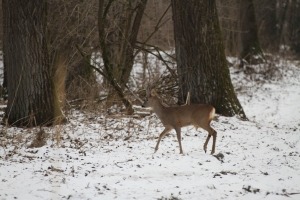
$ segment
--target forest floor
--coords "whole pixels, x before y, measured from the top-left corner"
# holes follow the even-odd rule
[[[231,76],[239,98],[250,121],[243,121],[234,116],[230,118],[220,116],[211,124],[218,133],[216,154],[225,156],[223,158],[205,154],[202,148],[207,132],[189,127],[183,129],[183,155],[179,154],[178,143],[174,132],[164,138],[161,143],[158,151],[154,154],[154,148],[159,134],[164,128],[154,114],[143,117],[132,117],[112,116],[73,110],[67,116],[69,120],[67,124],[40,130],[39,128],[25,129],[1,126],[0,131],[0,199],[28,199],[33,200],[68,199],[181,199],[201,199],[205,200],[234,199],[245,200],[264,199],[275,200],[286,199],[293,200],[300,199],[300,63],[296,61],[279,60],[259,66],[250,66],[242,70],[231,66]],[[30,148],[36,145],[43,146],[39,148]],[[46,144],[38,144],[44,142],[42,138],[46,138]]]

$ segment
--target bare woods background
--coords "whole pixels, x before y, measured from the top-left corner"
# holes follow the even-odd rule
[[[51,39],[51,48],[63,48],[70,49],[72,42],[77,44],[88,45],[93,47],[97,47],[98,39],[97,26],[98,4],[98,0],[90,0],[86,1],[74,0],[70,1],[62,0],[48,0],[48,20],[49,36]],[[290,45],[297,30],[292,31],[299,25],[296,24],[300,14],[296,12],[298,3],[297,0],[254,0],[255,11],[259,38],[263,49],[274,50],[273,46],[279,43]],[[158,46],[163,49],[167,49],[174,48],[173,26],[172,19],[172,11],[170,7],[170,0],[148,0],[138,37],[140,41],[145,41],[152,33],[153,35],[147,43]],[[231,43],[238,36],[238,32],[241,31],[240,16],[239,9],[243,0],[218,0],[217,3],[219,14],[219,19],[222,26],[223,36],[226,46],[226,50],[227,54],[234,55],[238,55],[239,43]],[[0,31],[0,48],[2,48],[3,31]],[[1,30],[3,29],[2,12],[0,18],[0,24]],[[2,1],[0,1],[0,8],[2,11]]]
[[[98,0],[86,0],[88,1],[74,0],[70,1],[64,0],[47,0],[47,39],[50,62],[55,76],[57,91],[62,95],[66,95],[70,103],[72,100],[82,102],[80,100],[95,99],[98,95],[100,84],[93,84],[96,80],[90,67],[78,67],[87,64],[86,60],[91,59],[92,54],[99,51],[98,11],[99,11]],[[217,5],[226,55],[246,58],[248,56],[243,54],[243,46],[246,40],[252,42],[252,49],[256,38],[250,38],[245,34],[241,38],[242,33],[246,33],[254,22],[259,42],[259,48],[265,52],[274,53],[282,53],[291,52],[298,57],[300,53],[300,30],[299,26],[300,12],[298,12],[300,4],[298,0],[253,0],[253,6],[252,1],[244,0],[217,0]],[[140,45],[146,48],[155,48],[163,50],[173,50],[175,47],[172,16],[171,0],[148,0],[137,36],[137,40]],[[3,19],[2,12],[0,12],[0,53],[2,52],[3,34]],[[248,12],[249,5],[254,10],[255,16],[251,16],[251,12]],[[114,29],[116,24],[111,23],[110,26]],[[113,99],[114,93],[107,96]],[[0,8],[2,11],[2,1],[0,1]],[[115,11],[115,15],[122,15]],[[65,82],[66,88],[62,86]],[[143,64],[146,64],[147,58]]]

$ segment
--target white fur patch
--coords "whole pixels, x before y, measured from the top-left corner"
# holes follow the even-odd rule
[[[215,114],[215,108],[213,108],[210,113],[209,116],[209,120],[212,120],[214,118]]]

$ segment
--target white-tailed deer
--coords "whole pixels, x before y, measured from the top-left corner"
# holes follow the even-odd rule
[[[181,155],[183,152],[181,142],[181,128],[187,126],[192,125],[196,128],[200,127],[208,131],[208,135],[205,142],[203,147],[205,152],[207,151],[207,145],[212,135],[213,137],[213,142],[212,147],[211,154],[215,154],[215,149],[217,132],[210,126],[210,124],[215,114],[215,109],[213,106],[205,104],[188,104],[187,101],[185,105],[168,107],[163,105],[157,95],[156,91],[152,88],[151,92],[147,90],[147,98],[142,107],[151,107],[153,111],[154,111],[161,121],[165,128],[161,134],[160,134],[155,148],[155,152],[158,150],[159,144],[161,140],[167,133],[173,129],[175,129],[177,136],[178,141]]]

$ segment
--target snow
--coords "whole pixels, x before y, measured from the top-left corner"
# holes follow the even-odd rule
[[[300,86],[300,64],[296,61],[277,63],[276,68],[280,70],[283,78],[265,81],[260,75],[251,78],[234,68],[230,68],[233,82],[238,92],[238,96],[250,121],[242,121],[235,117],[219,117],[211,124],[218,133],[216,152],[224,154],[224,159],[220,160],[209,154],[205,154],[202,148],[207,132],[189,127],[182,130],[183,138],[182,142],[184,154],[180,156],[177,139],[173,131],[161,141],[159,150],[154,154],[154,149],[158,135],[164,129],[154,114],[142,118],[137,116],[132,117],[112,116],[96,113],[89,113],[71,109],[68,124],[43,129],[48,135],[48,140],[45,146],[38,148],[28,148],[39,128],[25,129],[1,126],[0,139],[0,199],[29,199],[33,200],[68,199],[207,199],[234,199],[251,200],[256,199],[277,200],[286,199],[293,200],[300,199]]]

